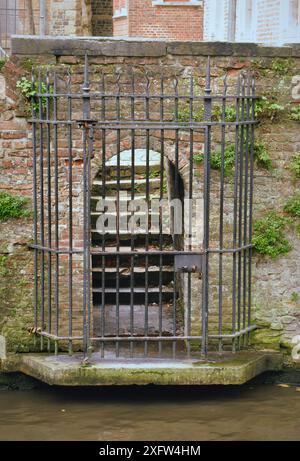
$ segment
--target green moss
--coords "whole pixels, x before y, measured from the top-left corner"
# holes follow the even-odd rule
[[[289,199],[286,203],[284,207],[284,211],[290,215],[290,216],[300,218],[300,191],[296,191],[295,195]]]
[[[28,202],[28,198],[14,196],[6,192],[0,192],[0,221],[4,221],[11,218],[17,218],[28,217],[31,213],[27,210],[23,208]]]
[[[253,241],[254,248],[257,253],[269,256],[275,258],[281,255],[287,254],[292,248],[285,236],[285,227],[289,221],[285,218],[280,216],[273,212],[267,214],[264,218],[257,220],[254,224],[254,229],[252,243]]]

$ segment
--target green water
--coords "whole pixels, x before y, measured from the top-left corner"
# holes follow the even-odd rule
[[[284,388],[271,384],[257,384],[240,387],[186,388],[155,388],[73,389],[44,388],[22,391],[1,390],[0,395],[0,440],[120,440],[124,441],[143,440],[300,440],[300,395],[295,386]]]

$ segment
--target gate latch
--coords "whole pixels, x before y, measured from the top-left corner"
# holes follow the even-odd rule
[[[179,255],[175,255],[175,270],[178,271],[190,273],[195,273],[197,272],[202,273],[203,259],[203,255],[201,254],[177,254]]]

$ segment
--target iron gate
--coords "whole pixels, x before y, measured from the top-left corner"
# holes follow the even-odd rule
[[[34,333],[41,337],[41,350],[77,350],[90,354],[93,350],[101,352],[102,357],[113,356],[206,356],[209,351],[236,350],[248,344],[250,333],[255,327],[251,322],[251,284],[253,180],[254,159],[255,87],[253,76],[248,73],[212,82],[209,57],[205,69],[197,69],[196,76],[155,75],[135,69],[113,75],[98,72],[97,67],[89,65],[86,55],[82,82],[68,71],[59,69],[35,70],[32,77],[32,102],[34,205],[35,320]]]

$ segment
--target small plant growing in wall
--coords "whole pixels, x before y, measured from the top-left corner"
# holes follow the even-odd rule
[[[293,107],[290,112],[290,119],[296,121],[300,121],[300,104],[297,104],[299,105]]]
[[[19,218],[26,217],[30,216],[30,211],[23,208],[28,202],[28,198],[14,196],[6,192],[0,192],[0,221],[4,221],[11,218]]]
[[[291,161],[289,165],[289,169],[292,173],[295,179],[299,179],[300,177],[300,153],[297,153],[293,155]]]
[[[279,104],[275,101],[265,96],[264,96],[262,97],[256,101],[255,106],[255,118],[260,119],[270,119],[271,121],[278,120],[281,114],[282,115],[284,111],[284,106]]]
[[[290,216],[300,218],[300,191],[298,190],[293,197],[290,198],[286,203],[284,207],[284,211],[290,215]]]
[[[39,92],[39,83],[35,81],[34,88],[31,81],[25,77],[23,77],[17,81],[16,86],[26,101],[28,106],[28,111],[30,112],[34,109],[38,115],[41,104],[42,111],[46,109],[47,101],[47,97],[45,96],[38,98],[37,95]],[[43,81],[41,84],[41,94],[47,94],[47,86]],[[53,89],[50,85],[49,89],[49,93],[53,93]]]
[[[254,224],[254,229],[252,241],[255,251],[260,254],[270,256],[271,258],[275,258],[281,255],[287,254],[292,248],[285,236],[285,228],[289,221],[285,218],[273,212],[270,212],[264,217],[258,220]]]
[[[276,75],[281,76],[285,75],[291,71],[293,67],[293,61],[290,59],[286,59],[276,58],[278,59],[274,59],[272,63],[272,70]]]

